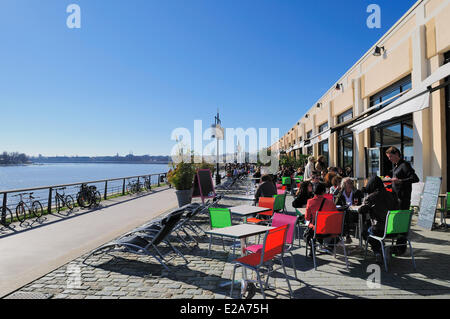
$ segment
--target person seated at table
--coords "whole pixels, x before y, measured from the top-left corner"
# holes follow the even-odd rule
[[[338,194],[341,189],[342,177],[338,175],[336,175],[332,178],[331,183],[331,185],[329,193],[334,195],[334,196],[338,195]]]
[[[321,183],[320,178],[320,173],[315,171],[314,171],[310,180],[310,181],[312,184],[313,188],[313,192],[315,192],[316,189],[319,184]]]
[[[300,178],[298,177],[303,176],[304,172],[303,173],[303,168],[299,167],[296,171],[294,177],[295,178]]]
[[[363,192],[355,188],[354,183],[352,179],[347,177],[342,180],[341,184],[341,188],[339,192],[335,196],[335,203],[337,206],[346,207],[346,211],[344,225],[344,234],[346,237],[346,243],[349,244],[353,241],[350,236],[350,231],[351,225],[355,225],[358,221],[358,215],[352,211],[347,208],[354,206],[360,206],[362,203],[362,199],[364,196]]]
[[[309,199],[313,198],[314,196],[312,183],[309,181],[305,181],[300,184],[300,187],[297,192],[295,196],[296,196],[292,204],[293,208],[305,208]]]
[[[327,188],[331,188],[332,186],[332,180],[336,175],[337,177],[337,174],[333,172],[330,172],[326,173],[323,179],[325,184]]]
[[[308,200],[306,208],[305,219],[309,223],[308,227],[312,230],[308,232],[307,241],[311,240],[314,234],[314,226],[316,214],[318,211],[322,211],[329,212],[337,211],[337,208],[333,201],[329,199],[324,197],[326,192],[326,188],[323,183],[319,183],[316,188],[314,192],[315,196],[311,199]],[[323,244],[323,240],[321,240],[319,235],[318,240],[320,244]]]
[[[261,178],[262,176],[260,168],[259,167],[255,170],[257,171],[253,174],[253,178],[258,179],[259,179],[259,180],[255,180],[255,182],[254,180],[255,184],[259,183],[259,182]]]
[[[364,195],[361,191],[356,188],[352,179],[347,177],[342,179],[340,191],[337,194],[335,198],[335,204],[343,207],[346,206],[361,206]]]
[[[387,191],[386,190],[380,177],[376,176],[372,176],[365,187],[368,194],[368,196],[364,201],[363,205],[359,209],[358,213],[363,215],[363,238],[367,238],[368,234],[379,236],[383,236],[385,229],[385,224],[387,213],[388,211],[397,210],[399,206],[398,200],[395,194]],[[370,244],[377,257],[377,261],[382,260],[381,247],[378,241],[374,240],[369,240],[369,244]],[[366,214],[369,214],[370,220],[365,219]]]
[[[261,177],[261,182],[262,182],[259,186],[255,194],[255,203],[258,203],[260,197],[266,197],[271,198],[275,195],[277,195],[277,189],[273,181],[271,176],[267,174],[266,174]]]

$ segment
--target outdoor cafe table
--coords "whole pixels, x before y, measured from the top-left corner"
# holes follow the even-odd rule
[[[217,236],[226,237],[234,239],[239,239],[241,243],[241,256],[245,256],[247,244],[246,239],[249,237],[259,235],[264,233],[269,230],[273,229],[274,227],[256,225],[252,224],[241,224],[228,227],[207,231],[205,233],[213,236]],[[241,266],[242,270],[243,279],[241,281],[241,285],[242,293],[246,292],[248,280],[247,277],[246,268]],[[228,282],[222,286],[224,286],[232,283]]]
[[[255,215],[259,213],[266,212],[272,210],[269,208],[261,207],[246,205],[239,205],[241,206],[237,206],[231,207],[229,208],[232,214],[244,217],[245,222],[247,221],[247,217],[250,216]]]
[[[363,248],[362,228],[363,230],[363,215],[358,213],[359,209],[362,205],[358,206],[350,206],[348,211],[355,212],[358,214],[358,231],[357,231],[359,242],[359,247]]]

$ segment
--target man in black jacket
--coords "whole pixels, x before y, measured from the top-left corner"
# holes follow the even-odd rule
[[[277,189],[275,185],[272,180],[271,176],[266,174],[262,176],[261,180],[262,182],[258,188],[255,195],[254,203],[256,204],[259,202],[259,198],[262,197],[268,197],[270,198],[277,194]]]
[[[399,200],[399,205],[401,210],[409,210],[410,208],[411,197],[412,189],[412,184],[419,182],[419,178],[418,178],[410,164],[402,159],[400,151],[395,147],[391,147],[387,149],[386,154],[388,158],[394,165],[392,173],[392,186],[393,190],[396,194]]]

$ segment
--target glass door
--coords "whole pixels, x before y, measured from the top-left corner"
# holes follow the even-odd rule
[[[373,176],[380,176],[381,174],[380,159],[380,148],[366,148],[366,166],[368,171],[367,172],[367,177],[369,178]]]

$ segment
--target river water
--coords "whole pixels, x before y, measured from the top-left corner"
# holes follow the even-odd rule
[[[169,170],[169,165],[165,164],[40,164],[38,165],[16,166],[0,166],[0,191],[5,190],[20,189],[74,183],[124,177],[165,173]],[[108,184],[112,188],[122,189],[122,180]],[[34,194],[41,198],[47,194],[43,191],[38,191]],[[104,183],[96,185],[102,193],[104,189]],[[152,178],[152,184],[157,183],[157,175]],[[69,193],[77,192],[77,189],[68,190]]]

